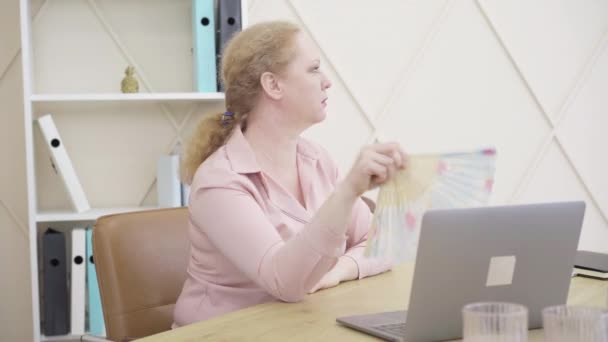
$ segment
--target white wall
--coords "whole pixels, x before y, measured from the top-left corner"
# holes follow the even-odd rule
[[[449,150],[492,144],[498,148],[497,174],[492,204],[585,199],[587,210],[579,248],[608,252],[608,160],[604,151],[608,138],[604,133],[608,126],[608,1],[538,0],[533,1],[465,0],[441,1],[388,1],[374,2],[362,0],[297,0],[287,1],[255,0],[250,11],[251,22],[284,17],[302,24],[317,42],[323,53],[323,65],[334,81],[329,100],[330,117],[322,126],[316,127],[308,134],[327,146],[345,170],[353,159],[358,147],[379,132],[381,138],[400,141],[408,151]]]
[[[467,148],[491,144],[499,149],[498,167],[493,204],[583,199],[589,204],[579,247],[608,252],[608,163],[603,147],[608,145],[608,138],[602,133],[608,126],[608,0],[537,0],[533,1],[465,0],[382,0],[249,0],[249,23],[270,19],[287,19],[299,23],[314,39],[322,51],[323,67],[335,84],[330,91],[329,118],[306,134],[328,148],[345,172],[360,147],[378,133],[382,139],[398,139],[410,152]],[[189,1],[141,0],[128,1],[94,0],[98,12],[86,1],[48,0],[36,16],[42,0],[35,1],[34,50],[36,92],[116,92],[126,64],[135,63],[143,91],[187,91],[191,89]],[[159,154],[169,152],[175,141],[177,126],[184,122],[184,130],[176,136],[186,136],[202,112],[220,108],[185,105],[160,106],[152,104],[144,106],[37,106],[36,114],[52,111],[92,206],[128,206],[154,201],[154,165]],[[26,222],[24,155],[17,0],[0,2],[0,163],[3,167],[0,183],[0,249],[1,281],[0,304],[0,340],[30,340],[27,238],[20,226]],[[53,173],[43,152],[36,155],[40,208],[69,207],[60,180]],[[38,151],[45,151],[36,132]]]
[[[0,1],[0,165],[2,169],[0,173],[0,315],[0,341],[32,341],[31,292],[29,263],[25,169],[25,157],[23,115],[21,63],[20,57],[19,12],[19,0]]]
[[[601,115],[608,107],[601,90],[607,86],[608,51],[606,45],[608,26],[608,0],[510,1],[482,0],[382,1],[382,6],[367,0],[250,0],[250,23],[271,19],[287,19],[299,23],[315,40],[322,51],[323,66],[335,83],[330,92],[329,119],[306,134],[328,148],[345,172],[359,148],[378,132],[381,139],[398,139],[409,151],[450,150],[494,144],[499,153],[494,203],[512,203],[553,200],[585,199],[589,206],[580,247],[608,251],[608,199],[607,162],[602,160],[600,146],[607,143],[600,130],[608,122]],[[159,91],[188,91],[191,87],[190,42],[189,1],[168,2],[157,0],[141,5],[141,0],[126,3],[109,0],[94,0],[98,11],[83,1],[53,0],[44,5],[34,27],[35,90],[41,92],[116,91],[125,65],[135,63],[144,88]],[[170,151],[176,135],[171,122],[186,124],[178,136],[185,137],[201,113],[213,108],[187,105],[181,107],[79,106],[60,107],[38,106],[37,113],[53,112],[92,206],[136,205],[153,199],[154,165],[157,154]],[[42,154],[38,156],[39,203],[44,209],[69,206],[60,184]],[[112,181],[98,182],[101,173]],[[139,139],[142,133],[155,139]]]

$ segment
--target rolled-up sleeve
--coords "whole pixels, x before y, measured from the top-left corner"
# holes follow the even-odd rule
[[[373,215],[369,207],[362,199],[358,199],[353,207],[347,233],[347,240],[345,256],[350,257],[357,264],[359,272],[358,279],[360,279],[387,271],[392,268],[392,263],[389,258],[373,257],[367,257],[363,254],[367,245],[368,232],[371,226]],[[340,180],[340,175],[338,167],[332,159],[328,157],[328,161],[332,163],[333,176],[333,184],[335,188]]]
[[[347,235],[337,235],[332,228],[309,224],[296,235],[287,241],[283,241],[279,234],[250,193],[243,189],[225,187],[215,188],[199,188],[192,195],[190,205],[192,220],[204,231],[210,242],[242,272],[277,299],[288,302],[299,302],[307,293],[337,261],[338,257],[342,255],[342,250]]]
[[[357,265],[359,270],[359,279],[378,274],[390,270],[392,266],[390,259],[378,257],[366,257],[364,253],[367,243],[367,236],[372,220],[373,215],[367,205],[363,200],[359,199],[353,207],[351,219],[348,229],[347,236],[347,249],[345,255],[353,259]]]

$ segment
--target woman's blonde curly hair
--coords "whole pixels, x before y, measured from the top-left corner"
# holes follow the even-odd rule
[[[295,56],[294,36],[301,30],[297,25],[284,21],[272,21],[253,25],[235,35],[226,46],[223,53],[221,72],[221,79],[225,87],[225,97],[226,109],[230,116],[226,118],[225,113],[218,113],[204,116],[199,122],[185,150],[182,163],[183,179],[186,183],[190,184],[197,169],[206,159],[225,143],[235,127],[239,126],[256,104],[262,90],[260,82],[261,75],[265,72],[281,73]]]

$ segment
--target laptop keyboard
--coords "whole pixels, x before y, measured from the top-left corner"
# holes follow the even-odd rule
[[[378,325],[374,326],[374,329],[380,330],[380,331],[394,335],[400,336],[404,336],[405,334],[406,324],[404,321],[403,323],[381,325]]]

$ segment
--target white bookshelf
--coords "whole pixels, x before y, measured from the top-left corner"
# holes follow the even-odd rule
[[[191,25],[191,0],[165,0],[161,1],[133,0],[128,2],[87,0],[19,0],[22,51],[27,194],[33,330],[34,341],[79,341],[80,335],[45,336],[41,329],[40,268],[39,241],[40,229],[50,226],[69,227],[91,225],[101,216],[120,213],[155,209],[154,200],[146,200],[153,185],[139,180],[155,176],[152,156],[163,146],[155,157],[172,152],[170,145],[185,137],[187,127],[192,127],[197,115],[224,108],[224,94],[220,92],[206,93],[194,92],[192,88]],[[59,185],[46,182],[54,176],[49,170],[48,151],[41,147],[36,119],[46,113],[52,113],[73,164],[82,166],[76,169],[79,179],[99,178],[99,184],[93,184],[93,190],[84,189],[92,209],[79,213],[72,210],[58,210],[50,208],[65,208],[67,199],[59,177]],[[115,147],[127,128],[134,130],[122,144],[126,147],[111,161],[107,155],[101,156],[102,164],[97,161],[98,155],[93,152],[88,160],[86,149],[94,145],[111,144]],[[120,94],[120,83],[127,65],[134,65],[140,93]],[[125,191],[132,195],[113,202],[108,196],[99,196],[100,192],[115,194],[102,188],[108,184],[127,185]],[[111,177],[123,173],[133,175],[133,165],[144,165],[148,167],[133,179],[139,188],[134,191],[124,179],[117,182]],[[111,131],[123,134],[92,139],[87,132],[108,130],[118,120],[120,128]],[[242,0],[242,26],[247,27],[247,0]],[[107,174],[99,165],[126,169]],[[139,122],[148,122],[141,130],[137,130]],[[79,143],[89,138],[88,145]]]
[[[147,101],[160,102],[187,101],[224,101],[224,94],[219,92],[215,93],[203,93],[186,92],[182,93],[136,93],[132,94],[112,93],[95,93],[73,94],[32,94],[31,101],[35,103],[73,102],[114,102],[127,101],[136,102],[140,101],[143,102]]]
[[[157,207],[149,206],[143,206],[139,207],[106,208],[95,208],[79,213],[66,210],[55,211],[47,210],[41,211],[36,214],[36,222],[39,223],[68,222],[79,222],[88,221],[92,222],[102,216],[123,213],[157,209]]]
[[[73,341],[77,342],[81,341],[81,337],[80,335],[76,335],[68,334],[70,335],[50,336],[41,335],[40,340],[46,342],[69,342]]]

